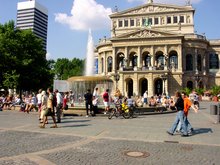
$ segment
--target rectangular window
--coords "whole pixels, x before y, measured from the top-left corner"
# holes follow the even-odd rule
[[[128,20],[124,20],[124,27],[128,27]]]
[[[173,23],[178,23],[178,18],[179,17],[175,16],[173,18]]]
[[[159,24],[159,19],[158,18],[154,18],[154,23],[155,25]]]
[[[167,24],[171,24],[171,17],[167,17]]]
[[[146,22],[146,19],[144,17],[142,20],[142,26],[144,26]]]
[[[134,19],[131,19],[130,22],[130,26],[134,26]]]
[[[148,20],[148,24],[151,25],[152,25],[152,18],[149,18]]]
[[[180,16],[180,23],[184,23],[184,16]]]
[[[123,23],[120,19],[119,23],[119,27],[122,27]]]

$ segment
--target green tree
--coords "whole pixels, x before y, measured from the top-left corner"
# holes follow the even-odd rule
[[[52,85],[53,79],[53,75],[51,72],[50,63],[46,59],[46,53],[42,45],[42,40],[36,36],[34,34],[31,30],[20,30],[15,28],[13,20],[3,25],[0,25],[0,52],[1,58],[0,69],[0,83],[3,88],[7,88],[11,87],[8,80],[12,80],[17,81],[16,85],[19,90],[32,90],[36,91],[40,88],[45,88]]]
[[[65,80],[69,78],[70,77],[75,76],[79,76],[83,75],[83,72],[84,60],[82,60],[75,58],[71,60],[70,60],[66,58],[62,58],[57,59],[57,60],[54,65],[54,72],[57,78],[58,79]]]

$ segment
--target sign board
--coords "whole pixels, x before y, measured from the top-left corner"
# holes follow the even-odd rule
[[[69,85],[68,81],[64,80],[54,80],[54,87],[53,85],[54,90],[53,91],[56,89],[58,89],[59,92],[65,92],[69,91]]]

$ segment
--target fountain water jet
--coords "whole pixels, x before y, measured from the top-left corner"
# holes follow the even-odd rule
[[[69,84],[69,88],[75,93],[75,103],[79,103],[80,101],[78,100],[83,99],[84,99],[84,93],[89,89],[90,89],[92,93],[93,91],[97,86],[99,89],[99,94],[101,95],[106,89],[110,89],[111,92],[111,90],[113,85],[113,81],[109,78],[106,76],[100,76],[94,75],[94,66],[95,62],[94,53],[94,44],[90,28],[89,30],[88,41],[87,45],[87,49],[86,60],[85,65],[84,76],[75,76],[68,79]],[[84,106],[84,102],[82,105]]]
[[[85,66],[85,71],[84,75],[87,76],[93,76],[94,74],[94,45],[92,36],[91,29],[89,29],[88,41],[87,46],[87,52]]]

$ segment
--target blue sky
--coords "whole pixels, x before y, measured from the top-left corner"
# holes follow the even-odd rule
[[[76,57],[77,58],[84,59],[86,56],[86,51],[88,36],[88,29],[91,28],[94,42],[97,45],[99,38],[103,38],[103,36],[110,37],[110,22],[108,16],[114,9],[116,5],[120,11],[143,4],[147,2],[147,0],[35,0],[47,8],[49,12],[48,37],[47,45],[48,57],[53,59],[62,58],[67,58],[71,59]],[[208,39],[220,39],[220,22],[218,17],[220,16],[220,9],[219,11],[220,1],[218,0],[191,0],[192,5],[196,9],[195,18],[195,29],[199,35],[200,34],[205,33]],[[16,21],[17,3],[26,0],[0,0],[0,24],[4,24],[10,20]],[[171,4],[184,5],[186,0],[154,0],[155,3],[164,3]]]

